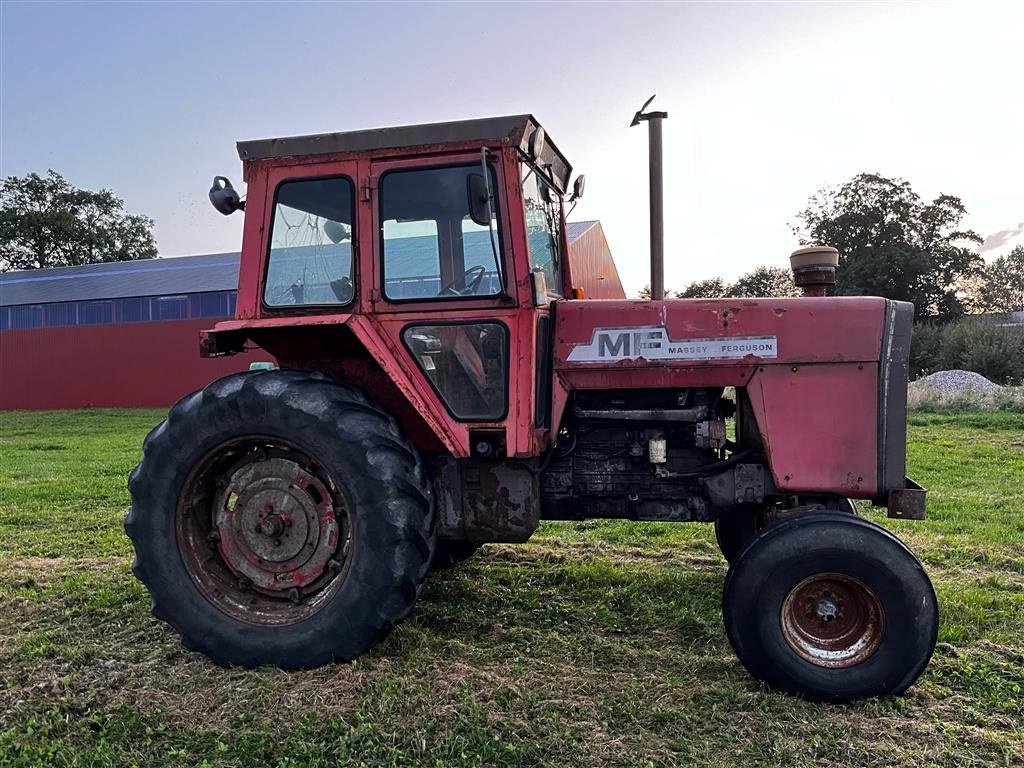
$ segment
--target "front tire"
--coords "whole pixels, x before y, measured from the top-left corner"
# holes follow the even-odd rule
[[[234,374],[180,400],[145,440],[142,460],[129,477],[132,505],[124,525],[137,553],[132,570],[151,592],[154,614],[178,630],[185,648],[201,651],[219,664],[250,667],[273,665],[294,670],[355,658],[381,640],[410,611],[430,566],[434,545],[434,514],[431,493],[418,455],[391,419],[357,391],[314,373],[272,370]]]
[[[781,691],[816,701],[844,702],[870,697],[900,694],[913,684],[930,660],[936,642],[938,622],[937,600],[930,581],[917,557],[888,530],[858,517],[812,512],[773,524],[744,550],[728,572],[723,597],[725,628],[736,654],[752,676]]]

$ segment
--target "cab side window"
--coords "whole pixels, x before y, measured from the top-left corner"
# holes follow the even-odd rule
[[[505,325],[495,322],[452,323],[439,324],[416,324],[407,326],[402,333],[403,341],[422,371],[454,418],[461,421],[497,421],[503,419],[507,412],[509,334]]]
[[[380,183],[381,250],[383,255],[384,294],[389,300],[440,299],[494,296],[502,291],[500,270],[501,248],[495,203],[484,217],[490,216],[489,226],[474,220],[469,206],[475,182],[483,182],[481,165],[477,164],[452,167],[388,171],[382,177]],[[491,191],[496,189],[496,180],[493,170],[489,169]]]
[[[346,176],[282,182],[275,191],[270,245],[263,299],[268,307],[347,305],[354,299],[352,244],[355,215],[353,182]]]

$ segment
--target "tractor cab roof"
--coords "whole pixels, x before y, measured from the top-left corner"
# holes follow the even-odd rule
[[[416,155],[470,145],[491,146],[497,144],[514,147],[524,153],[529,152],[531,138],[541,126],[531,114],[517,115],[363,130],[244,141],[237,142],[238,157],[245,162],[293,157],[374,152],[382,150],[415,149]],[[552,176],[564,192],[572,167],[549,138],[541,142],[539,161],[550,168]]]

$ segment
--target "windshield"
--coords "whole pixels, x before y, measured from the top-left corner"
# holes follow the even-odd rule
[[[561,242],[561,198],[557,190],[546,182],[537,171],[524,164],[522,168],[523,180],[522,184],[528,245],[532,271],[543,272],[548,293],[561,297],[562,289],[561,272],[562,256],[560,252]]]

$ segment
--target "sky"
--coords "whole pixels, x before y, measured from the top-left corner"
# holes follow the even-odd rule
[[[81,188],[111,188],[132,212],[151,215],[161,256],[238,250],[242,217],[223,218],[206,198],[212,175],[225,174],[242,187],[235,140],[532,112],[578,171],[587,174],[586,194],[571,218],[601,220],[629,294],[648,283],[647,130],[627,127],[634,112],[654,92],[654,107],[665,111],[666,287],[675,288],[714,275],[732,278],[760,264],[783,266],[798,240],[790,228],[811,195],[866,171],[907,179],[923,198],[953,193],[968,206],[968,225],[989,240],[988,259],[1024,241],[1024,3],[483,3],[26,3],[0,2],[0,176],[55,169]]]

